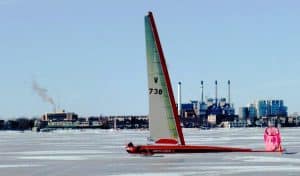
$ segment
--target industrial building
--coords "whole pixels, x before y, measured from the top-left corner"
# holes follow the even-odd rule
[[[248,124],[248,125],[265,126],[270,122],[278,124],[285,125],[287,122],[287,118],[288,114],[287,110],[287,106],[284,105],[284,101],[282,100],[278,100],[274,99],[276,100],[259,100],[257,101],[253,104],[249,104],[248,106],[239,108],[239,119],[242,120],[246,120]]]
[[[42,127],[55,128],[75,128],[77,125],[78,127],[80,123],[78,120],[78,116],[76,113],[72,112],[66,112],[63,110],[60,112],[56,112],[46,113],[42,115],[41,120],[38,126]]]
[[[182,103],[181,98],[181,82],[178,83],[178,105],[177,103],[178,110],[178,114],[181,118],[181,122],[182,122],[184,127],[190,127],[213,126],[221,125],[224,121],[233,121],[236,117],[234,108],[230,101],[230,80],[228,80],[228,95],[227,99],[223,97],[219,98],[218,95],[218,83],[219,82],[215,81],[215,98],[208,98],[204,101],[204,85],[202,80],[201,83],[201,100],[199,101],[195,100],[191,100],[190,103]]]
[[[42,121],[58,122],[59,121],[71,121],[73,122],[78,120],[78,115],[73,112],[65,112],[64,110],[60,112],[46,113],[41,117]]]
[[[298,118],[294,117],[288,117],[287,108],[284,104],[283,100],[274,99],[268,100],[259,100],[244,107],[240,107],[238,110],[238,115],[235,114],[235,109],[231,102],[230,89],[231,83],[229,79],[227,83],[228,89],[228,93],[227,98],[222,97],[218,98],[218,83],[219,82],[215,81],[215,98],[208,98],[204,99],[204,85],[202,80],[201,83],[201,100],[192,100],[188,103],[182,103],[181,98],[181,88],[182,84],[180,81],[178,84],[178,115],[180,116],[183,127],[212,127],[216,126],[223,127],[229,126],[234,127],[259,126],[266,126],[269,122],[283,126],[290,126],[298,123]]]
[[[287,116],[287,108],[284,104],[283,100],[258,100],[256,103],[257,113],[258,117],[278,116]]]

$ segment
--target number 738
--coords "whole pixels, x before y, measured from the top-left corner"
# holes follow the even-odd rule
[[[149,88],[149,92],[150,96],[152,94],[157,94],[161,95],[163,91],[162,90],[162,89],[153,88]]]

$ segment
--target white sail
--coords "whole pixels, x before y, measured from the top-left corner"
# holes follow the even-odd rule
[[[171,86],[169,86],[170,82],[165,64],[165,62],[157,32],[153,17],[151,12],[145,18],[146,47],[147,57],[148,83],[149,105],[149,122],[150,138],[155,141],[162,138],[170,138],[175,139],[178,141],[180,140],[183,145],[185,140],[179,138],[180,135],[178,131],[174,112],[176,112],[175,102]],[[181,127],[179,130],[181,131]]]

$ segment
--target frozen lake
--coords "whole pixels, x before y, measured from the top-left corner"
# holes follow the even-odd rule
[[[146,176],[151,175],[211,175],[215,176],[222,175],[264,175],[268,174],[277,175],[299,175],[300,171],[300,153],[292,154],[266,153],[227,153],[205,154],[174,154],[156,155],[149,157],[127,154],[124,147],[127,143],[131,141],[135,144],[145,144],[149,133],[148,131],[133,130],[121,130],[117,131],[107,130],[61,130],[47,133],[1,131],[0,134],[0,176],[10,175],[17,176],[82,176],[123,175],[121,176],[142,175]],[[231,146],[256,148],[257,149],[264,148],[263,139],[263,128],[237,128],[235,129],[214,129],[210,130],[184,129],[184,135],[188,144]],[[283,142],[283,146],[291,152],[300,152],[300,128],[281,128]]]

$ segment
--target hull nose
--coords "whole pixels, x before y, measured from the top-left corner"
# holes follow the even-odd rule
[[[126,147],[126,151],[129,153],[133,153],[133,151],[134,151],[132,147]]]
[[[129,143],[128,143],[126,147],[126,151],[129,153],[135,153],[136,152],[136,148],[131,142]]]

